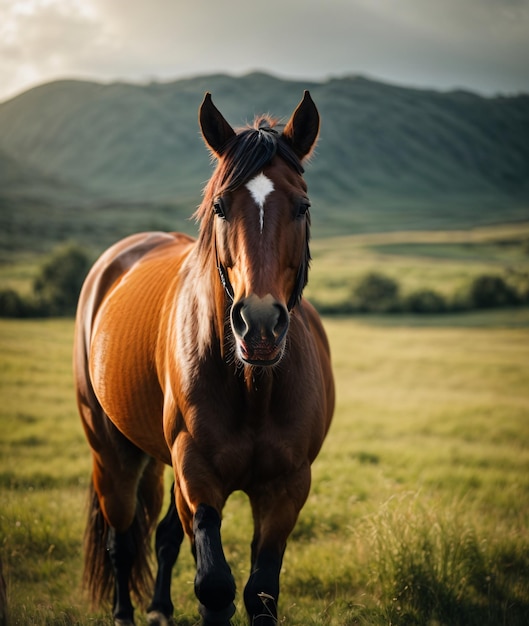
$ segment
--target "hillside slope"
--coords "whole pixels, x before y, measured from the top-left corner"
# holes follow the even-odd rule
[[[106,85],[82,81],[57,81],[33,89],[0,105],[0,206],[2,213],[15,206],[31,220],[40,205],[60,207],[61,220],[72,221],[72,233],[86,221],[93,223],[94,212],[106,208],[103,222],[113,235],[136,227],[139,221],[156,222],[163,226],[182,222],[200,201],[200,192],[211,171],[208,154],[199,135],[196,112],[206,90],[212,92],[214,101],[232,124],[239,127],[263,111],[287,118],[301,97],[304,88],[309,88],[322,116],[321,135],[316,157],[307,169],[307,178],[313,200],[315,227],[320,234],[404,228],[451,227],[517,219],[529,216],[529,96],[485,98],[466,92],[445,93],[392,86],[355,76],[318,83],[288,81],[257,73],[237,78],[219,75],[145,85],[117,83]],[[129,206],[130,225],[113,221],[124,217],[121,208],[131,205],[144,213],[132,216]],[[27,180],[23,185],[13,185],[10,175],[16,169],[15,178]]]

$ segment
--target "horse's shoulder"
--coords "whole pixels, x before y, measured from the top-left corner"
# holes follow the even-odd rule
[[[329,342],[320,316],[315,307],[306,299],[302,298],[299,304],[300,310],[300,316],[310,333],[317,341],[319,345],[323,348],[325,352],[329,353]]]

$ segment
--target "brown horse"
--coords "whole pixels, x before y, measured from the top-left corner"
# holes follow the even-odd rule
[[[158,571],[148,615],[150,624],[169,624],[173,611],[170,593],[171,572],[185,534],[189,537],[196,562],[195,591],[203,624],[227,625],[234,611],[235,583],[223,552],[220,533],[222,511],[229,494],[240,489],[249,496],[254,520],[250,576],[243,593],[251,625],[276,624],[280,569],[287,540],[309,493],[312,463],[319,451],[330,424],[334,402],[334,387],[327,339],[316,311],[302,296],[309,268],[309,201],[301,163],[312,151],[319,131],[319,114],[308,91],[284,128],[267,117],[236,133],[206,95],[199,112],[201,132],[218,163],[196,215],[201,226],[197,241],[183,234],[143,233],[128,237],[107,250],[91,269],[81,293],[76,322],[74,365],[79,410],[93,457],[91,504],[85,540],[85,581],[96,604],[112,593],[115,624],[133,624],[132,592],[140,601],[149,588],[148,545],[163,502],[163,467],[172,465],[175,481],[171,505],[155,534]]]

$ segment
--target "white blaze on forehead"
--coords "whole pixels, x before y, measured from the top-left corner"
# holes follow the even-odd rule
[[[250,192],[259,209],[260,223],[260,229],[262,233],[264,223],[264,204],[267,197],[274,189],[274,186],[271,180],[262,173],[260,173],[248,182],[246,186]]]

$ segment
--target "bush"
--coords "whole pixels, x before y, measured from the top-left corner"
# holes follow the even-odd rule
[[[352,299],[354,308],[361,312],[388,312],[400,310],[399,299],[399,285],[395,280],[380,273],[376,272],[370,272],[361,278],[359,282],[353,290]]]
[[[520,300],[516,290],[507,283],[502,277],[495,275],[482,275],[475,278],[470,285],[468,295],[471,308],[493,308],[513,305],[518,304]]]
[[[25,301],[19,293],[12,289],[5,289],[0,291],[0,317],[13,318],[20,317],[24,317],[28,315],[29,309],[28,303]]]
[[[43,314],[52,315],[69,315],[75,312],[78,298],[84,279],[90,267],[90,260],[86,252],[81,248],[73,244],[57,249],[42,267],[39,274],[35,280],[33,286],[38,308]]]
[[[409,294],[404,301],[404,306],[405,310],[415,313],[421,313],[432,314],[445,312],[447,308],[444,297],[436,291],[429,289],[419,289]]]

